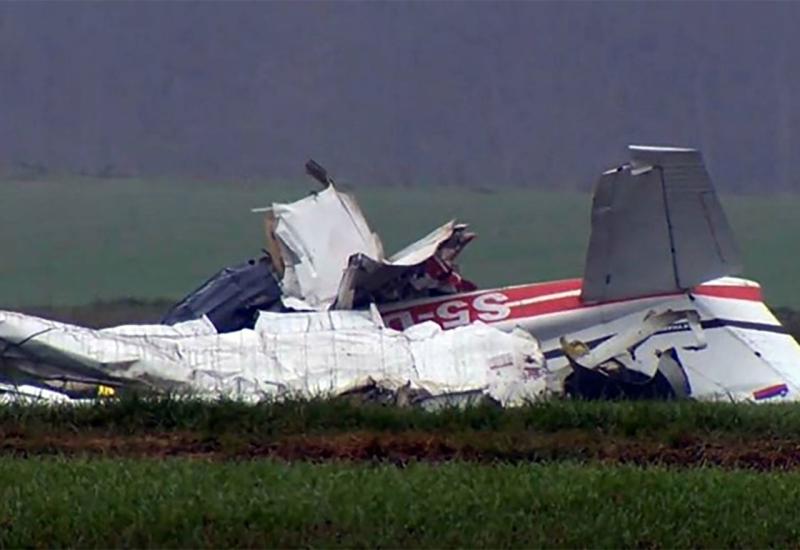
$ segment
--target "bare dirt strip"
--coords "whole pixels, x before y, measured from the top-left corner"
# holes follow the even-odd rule
[[[222,436],[206,436],[185,432],[154,433],[126,435],[91,432],[69,433],[26,434],[0,433],[0,454],[19,456],[53,455],[127,457],[179,457],[213,460],[233,460],[269,458],[290,461],[321,461],[336,460],[382,462],[400,465],[415,461],[437,462],[457,460],[475,462],[545,462],[565,460],[684,467],[713,466],[767,471],[800,469],[800,441],[768,439],[715,439],[680,436],[668,440],[612,437],[584,432],[562,432],[550,434],[503,434],[477,433],[448,435],[418,432],[390,433],[359,432],[286,437],[268,441],[262,441]]]

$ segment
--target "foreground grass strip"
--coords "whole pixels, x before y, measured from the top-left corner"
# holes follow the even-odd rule
[[[146,398],[133,396],[84,406],[8,405],[0,406],[0,432],[24,435],[51,432],[77,432],[94,429],[123,434],[174,431],[186,431],[214,436],[221,434],[246,434],[266,438],[297,434],[346,432],[356,430],[391,432],[419,431],[449,433],[455,431],[505,432],[514,433],[527,431],[548,432],[579,430],[631,437],[646,435],[667,439],[688,435],[719,434],[766,438],[800,438],[800,404],[739,404],[680,402],[609,402],[551,401],[508,410],[485,406],[429,412],[376,405],[355,404],[344,400],[298,400],[252,404],[224,400],[215,402],[170,398]]]
[[[144,546],[221,547],[241,546],[448,547],[613,546],[696,547],[796,545],[800,538],[796,514],[800,501],[800,475],[727,472],[710,469],[679,471],[625,467],[604,468],[569,465],[487,466],[454,463],[439,465],[412,464],[405,468],[382,466],[283,464],[255,462],[217,464],[191,461],[24,460],[4,458],[0,460],[0,547],[77,547]]]

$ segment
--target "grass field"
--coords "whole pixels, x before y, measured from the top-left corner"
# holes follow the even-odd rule
[[[179,298],[220,268],[258,254],[263,244],[261,218],[249,208],[302,197],[314,186],[307,181],[295,184],[268,182],[209,183],[162,180],[64,178],[41,181],[2,181],[0,245],[5,252],[0,268],[0,307],[11,308],[34,305],[71,305],[128,297],[146,299]],[[476,190],[457,188],[405,188],[363,187],[354,190],[373,227],[382,235],[387,251],[394,251],[452,217],[467,221],[480,236],[462,255],[462,272],[483,286],[498,285],[580,276],[588,233],[590,197],[584,194],[544,192],[524,189]],[[724,197],[724,202],[745,255],[745,275],[763,283],[769,303],[800,308],[800,261],[796,239],[800,231],[800,197]]]
[[[795,546],[800,540],[800,527],[795,520],[800,494],[800,407],[641,402],[547,402],[510,411],[484,407],[435,413],[331,401],[246,404],[132,398],[81,407],[0,406],[0,547],[298,547],[731,547]]]
[[[442,465],[413,464],[402,469],[386,466],[284,464],[257,462],[220,464],[182,461],[28,460],[0,458],[0,547],[175,547],[558,547],[754,547],[796,545],[800,535],[795,513],[800,503],[800,474],[759,474],[713,470],[677,471],[623,467],[598,467],[563,464],[482,466],[455,463]]]

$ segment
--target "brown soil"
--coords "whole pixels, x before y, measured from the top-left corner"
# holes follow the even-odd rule
[[[564,432],[552,434],[458,434],[448,435],[414,432],[394,434],[361,432],[280,438],[272,441],[257,441],[244,438],[204,437],[190,433],[171,433],[126,435],[85,432],[36,434],[0,433],[0,454],[23,456],[56,454],[140,457],[180,457],[217,460],[271,458],[293,461],[301,460],[312,461],[342,460],[382,462],[404,464],[414,461],[531,462],[570,460],[685,467],[712,466],[766,470],[800,469],[800,441],[764,439],[758,440],[704,439],[687,436],[673,438],[669,441],[646,439],[628,439],[584,432]]]
[[[537,462],[560,460],[586,460],[602,462],[693,467],[714,465],[730,468],[742,468],[762,470],[800,469],[800,442],[767,440],[755,441],[706,441],[684,438],[667,443],[655,440],[614,438],[576,433],[566,433],[496,438],[486,435],[478,436],[470,443],[431,434],[370,434],[362,433],[285,439],[269,446],[254,449],[252,456],[275,456],[289,460],[325,460],[334,459],[387,461],[394,463],[404,463],[415,460],[433,461],[462,460],[472,461]]]
[[[0,454],[29,456],[55,454],[75,455],[79,454],[142,457],[159,457],[178,456],[194,458],[214,458],[220,449],[214,441],[201,441],[190,434],[170,433],[123,435],[86,432],[84,433],[27,435],[17,434],[0,434]]]

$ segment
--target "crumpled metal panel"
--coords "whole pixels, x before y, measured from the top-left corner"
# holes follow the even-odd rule
[[[276,220],[273,235],[268,235],[268,240],[274,238],[281,252],[284,269],[281,285],[284,305],[296,309],[325,310],[335,301],[339,282],[351,256],[359,253],[380,259],[383,254],[382,246],[377,236],[372,232],[354,199],[330,186],[325,189],[293,203],[273,205],[269,212]]]
[[[386,260],[379,261],[362,254],[351,255],[346,271],[341,280],[334,307],[341,309],[364,307],[372,303],[380,304],[476,290],[475,284],[462,278],[454,262],[459,253],[476,236],[467,230],[467,225],[450,221]]]
[[[546,361],[537,340],[522,330],[507,333],[480,323],[445,331],[431,321],[399,332],[385,327],[365,312],[298,312],[281,315],[266,314],[255,330],[247,329],[225,334],[208,333],[206,324],[191,320],[192,328],[168,331],[162,326],[140,326],[136,333],[90,329],[0,310],[0,388],[22,384],[56,392],[62,383],[128,388],[147,388],[160,392],[182,392],[213,399],[223,397],[253,400],[281,397],[332,397],[374,384],[393,391],[404,386],[426,392],[430,396],[478,392],[507,405],[520,405],[545,393]]]
[[[221,270],[169,310],[160,322],[169,325],[207,317],[219,333],[231,332],[254,326],[259,310],[281,310],[279,286],[270,268],[270,261],[268,257],[263,257],[257,260],[253,260]]]
[[[383,303],[474,290],[476,286],[461,277],[454,262],[459,253],[476,236],[464,225],[451,220],[387,259],[380,238],[370,228],[354,198],[335,189],[329,182],[325,189],[301,200],[286,204],[273,204],[271,208],[259,210],[266,213],[267,240],[268,248],[273,254],[273,271],[280,275],[281,299],[285,307],[297,310],[349,309],[367,306],[371,303]]]
[[[653,336],[680,321],[688,323],[696,340],[692,345],[681,348],[696,351],[706,348],[707,343],[700,324],[699,313],[695,310],[666,310],[659,313],[650,310],[639,322],[631,323],[630,328],[611,337],[592,348],[586,343],[579,341],[569,341],[562,336],[561,345],[574,372],[563,382],[566,395],[588,399],[615,399],[619,398],[638,399],[666,398],[670,399],[690,397],[692,391],[690,381],[674,346],[650,354],[642,351],[641,346]]]

